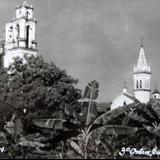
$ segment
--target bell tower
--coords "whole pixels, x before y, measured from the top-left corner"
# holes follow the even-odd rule
[[[134,90],[135,98],[139,100],[141,103],[145,103],[149,102],[150,98],[150,93],[151,91],[150,86],[151,72],[150,67],[147,63],[143,46],[143,38],[141,41],[141,45],[140,49],[139,56],[138,60],[137,65],[134,66],[133,78],[134,80]]]
[[[37,44],[35,34],[36,31],[35,28],[37,22],[36,21],[33,17],[33,11],[34,9],[32,5],[29,6],[25,1],[21,6],[17,6],[16,9],[16,18],[12,18],[14,19],[7,23],[6,22],[5,33],[5,43],[4,47],[5,51],[4,60],[4,66],[5,68],[8,67],[13,60],[13,58],[18,56],[21,58],[23,58],[24,54],[31,55],[36,55],[37,53]]]

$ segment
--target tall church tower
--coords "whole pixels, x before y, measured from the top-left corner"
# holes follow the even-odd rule
[[[139,56],[138,60],[137,65],[134,66],[133,78],[134,80],[134,90],[135,98],[138,99],[141,103],[145,103],[149,102],[150,98],[150,86],[151,72],[150,67],[147,63],[143,46],[143,42],[142,41],[140,49]]]
[[[33,17],[33,9],[34,9],[32,5],[29,6],[25,1],[21,6],[17,6],[16,9],[16,18],[13,18],[13,20],[7,23],[5,29],[5,43],[4,47],[5,51],[4,60],[4,67],[8,67],[13,60],[13,57],[17,57],[18,56],[22,58],[23,58],[24,54],[32,55],[36,55],[37,53],[37,46],[35,34],[35,26],[37,22],[36,21]]]

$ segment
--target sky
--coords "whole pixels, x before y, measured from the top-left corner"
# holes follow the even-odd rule
[[[144,48],[148,63],[151,67],[152,75],[151,83],[152,91],[155,87],[155,83],[160,88],[160,41],[160,0],[28,0],[27,4],[33,4],[34,8],[34,16],[38,22],[36,28],[36,37],[38,44],[38,48],[39,54],[43,56],[47,61],[52,61],[60,68],[66,70],[68,75],[80,80],[76,87],[84,90],[86,84],[92,80],[98,80],[100,87],[98,101],[108,102],[113,100],[116,96],[122,92],[124,82],[126,82],[129,92],[133,94],[133,77],[132,73],[134,64],[137,63],[140,47],[141,39],[142,36],[144,40]],[[0,0],[0,34],[5,30],[5,23],[11,20],[15,15],[15,7],[22,4],[23,0]]]

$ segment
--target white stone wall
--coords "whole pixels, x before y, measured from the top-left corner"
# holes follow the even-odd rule
[[[150,98],[150,86],[151,74],[143,73],[138,73],[140,74],[135,74],[133,75],[134,83],[134,90],[135,98],[139,100],[141,103],[145,103],[149,102]]]
[[[9,67],[9,63],[10,65],[13,61],[15,56],[16,58],[17,56],[23,59],[24,59],[24,55],[26,54],[29,55],[36,55],[36,52],[35,52],[31,50],[32,51],[21,49],[17,49],[10,51],[6,52],[6,55],[4,57],[4,67],[7,68]]]
[[[126,105],[133,103],[134,101],[123,94],[121,94],[116,98],[114,99],[111,105],[111,110],[115,109],[119,107],[124,106],[124,102]]]
[[[18,42],[18,38],[24,39],[28,38],[26,36],[27,26],[29,26],[29,47],[32,47],[32,41],[35,41],[36,39],[35,26],[35,22],[33,21],[26,22],[24,19],[20,19],[22,20],[11,22],[13,23],[7,23],[6,26],[6,30],[5,28],[6,33],[5,37],[6,43],[6,48],[8,49],[13,48],[13,43]],[[17,25],[19,25],[19,36],[18,34],[18,30]],[[35,49],[35,46],[34,47]]]
[[[150,91],[145,91],[137,90],[139,91],[135,91],[135,98],[139,100],[141,103],[145,103],[145,104],[149,102],[150,98]]]
[[[153,93],[153,99],[160,99],[160,94],[159,93],[155,93],[154,95]]]

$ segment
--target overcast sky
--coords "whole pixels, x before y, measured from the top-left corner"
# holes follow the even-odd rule
[[[122,92],[124,80],[127,84],[129,92],[134,93],[132,92],[133,86],[133,80],[132,75],[133,65],[137,62],[140,46],[140,38],[144,37],[144,48],[148,62],[151,66],[152,74],[151,85],[153,90],[157,82],[159,89],[160,87],[160,18],[160,0],[28,0],[28,4],[33,4],[34,8],[34,16],[38,21],[36,32],[39,54],[43,55],[46,60],[52,61],[59,67],[66,70],[72,77],[80,79],[77,87],[84,89],[85,85],[92,80],[97,80],[100,84],[99,101],[110,101]],[[23,3],[23,0],[0,0],[0,32],[3,32],[5,28],[5,23],[15,17],[15,6]]]

